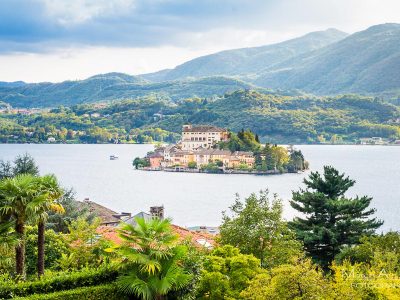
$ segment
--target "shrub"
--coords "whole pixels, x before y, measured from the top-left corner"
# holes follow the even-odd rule
[[[0,299],[9,299],[18,296],[26,296],[34,294],[41,294],[50,293],[58,291],[74,289],[80,287],[94,286],[100,284],[113,282],[118,277],[118,270],[114,267],[108,266],[98,269],[83,269],[77,272],[61,273],[56,276],[43,276],[40,280],[21,282],[11,285],[8,283],[0,283]]]
[[[70,290],[62,291],[57,292],[48,294],[35,294],[25,297],[18,297],[12,299],[27,300],[121,300],[126,299],[123,295],[119,294],[115,285],[113,284],[105,284],[107,285],[102,285],[78,288]]]

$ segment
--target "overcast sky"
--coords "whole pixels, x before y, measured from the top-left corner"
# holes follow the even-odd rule
[[[50,81],[54,82],[72,79],[82,79],[95,74],[110,72],[122,72],[130,74],[140,74],[173,67],[195,57],[226,49],[263,45],[278,42],[314,31],[335,28],[350,33],[362,30],[373,25],[391,22],[400,23],[400,0],[182,0],[0,0],[0,81],[10,81],[23,80],[29,82]]]

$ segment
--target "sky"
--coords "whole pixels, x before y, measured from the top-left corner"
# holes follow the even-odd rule
[[[121,72],[131,74],[142,74],[170,68],[196,57],[228,49],[265,45],[282,41],[303,35],[309,32],[334,28],[350,33],[363,30],[373,25],[385,23],[400,23],[400,0],[394,0],[137,0],[0,0],[0,81],[14,81],[39,82],[43,81],[58,82],[65,80],[83,79],[96,74],[111,72]]]

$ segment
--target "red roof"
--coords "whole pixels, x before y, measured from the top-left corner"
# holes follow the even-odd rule
[[[174,232],[178,235],[180,240],[184,240],[189,239],[194,245],[199,246],[204,246],[208,248],[212,247],[216,245],[215,236],[210,235],[210,234],[191,231],[185,228],[172,224],[172,228]],[[101,234],[104,238],[113,242],[121,245],[122,241],[118,234],[118,227],[104,226],[99,226],[97,229],[97,233]]]

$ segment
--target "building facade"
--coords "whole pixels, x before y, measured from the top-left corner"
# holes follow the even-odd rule
[[[224,141],[228,140],[228,131],[225,129],[213,126],[205,125],[194,126],[190,125],[183,125],[181,145],[182,150],[195,150],[203,148],[204,149],[209,149],[213,146],[220,141]]]

